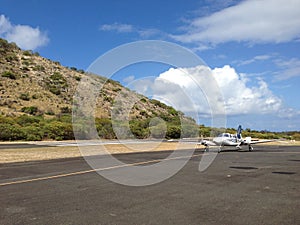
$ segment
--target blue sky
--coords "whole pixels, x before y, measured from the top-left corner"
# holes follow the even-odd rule
[[[227,115],[227,127],[235,127],[240,123],[247,127],[260,130],[300,130],[300,101],[298,100],[300,83],[300,19],[299,12],[300,0],[266,0],[262,1],[256,0],[243,1],[233,0],[217,1],[211,0],[159,1],[155,0],[149,1],[118,0],[110,1],[85,1],[29,0],[25,1],[15,0],[0,0],[0,36],[16,43],[24,49],[32,49],[39,52],[42,56],[55,61],[60,61],[62,65],[76,67],[80,69],[87,69],[94,60],[108,51],[120,45],[135,41],[146,40],[162,40],[176,43],[193,51],[209,66],[223,93]],[[170,82],[180,85],[175,79],[174,70],[170,71],[170,66],[149,64],[137,65],[125,68],[112,78],[119,80],[123,85],[146,76],[151,76],[159,78],[165,77]],[[199,121],[209,125],[209,120],[200,117]],[[186,70],[192,76],[197,76],[191,68]]]

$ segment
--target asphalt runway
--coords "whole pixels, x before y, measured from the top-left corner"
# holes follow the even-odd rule
[[[299,190],[300,178],[300,147],[268,146],[255,146],[255,150],[251,152],[224,151],[219,154],[209,168],[203,172],[198,172],[199,162],[203,152],[196,151],[185,167],[174,176],[158,184],[141,187],[131,187],[114,183],[93,172],[87,163],[81,158],[63,159],[22,163],[0,164],[0,224],[144,224],[300,224],[300,194]],[[171,152],[159,152],[145,153],[115,155],[118,159],[128,163],[151,162],[162,159],[168,156]]]

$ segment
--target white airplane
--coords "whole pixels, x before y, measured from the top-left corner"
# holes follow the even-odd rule
[[[242,149],[241,145],[247,145],[249,150],[250,151],[254,150],[253,149],[252,145],[255,144],[261,143],[279,141],[275,139],[271,140],[251,140],[251,137],[246,137],[244,140],[242,137],[242,130],[243,130],[241,125],[239,125],[236,134],[224,133],[223,133],[216,137],[211,140],[203,140],[198,144],[204,145],[205,147],[205,151],[209,151],[209,146],[219,146],[218,152],[222,152],[222,147],[227,146],[235,146],[237,151]]]

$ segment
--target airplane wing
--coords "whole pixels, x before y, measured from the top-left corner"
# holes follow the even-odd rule
[[[251,141],[250,144],[257,144],[262,143],[273,142],[277,142],[281,140],[278,139],[274,139],[270,140],[263,140]]]
[[[259,140],[251,140],[251,137],[246,137],[244,141],[244,144],[252,144],[250,145],[254,144],[265,143],[270,142],[274,142],[283,141],[280,139],[275,139]]]
[[[203,140],[199,142],[199,144],[207,146],[216,146],[216,143],[212,141],[208,140]]]

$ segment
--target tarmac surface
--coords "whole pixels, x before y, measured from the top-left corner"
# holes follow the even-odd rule
[[[251,152],[224,151],[219,154],[207,170],[203,172],[198,172],[199,162],[203,153],[198,151],[176,175],[158,184],[141,187],[131,187],[114,183],[93,172],[83,158],[76,158],[20,163],[0,164],[0,224],[144,224],[300,224],[300,193],[299,189],[300,179],[300,146],[255,146],[255,150]],[[171,153],[169,152],[119,154],[114,157],[124,162],[129,163],[144,162],[163,159]]]

